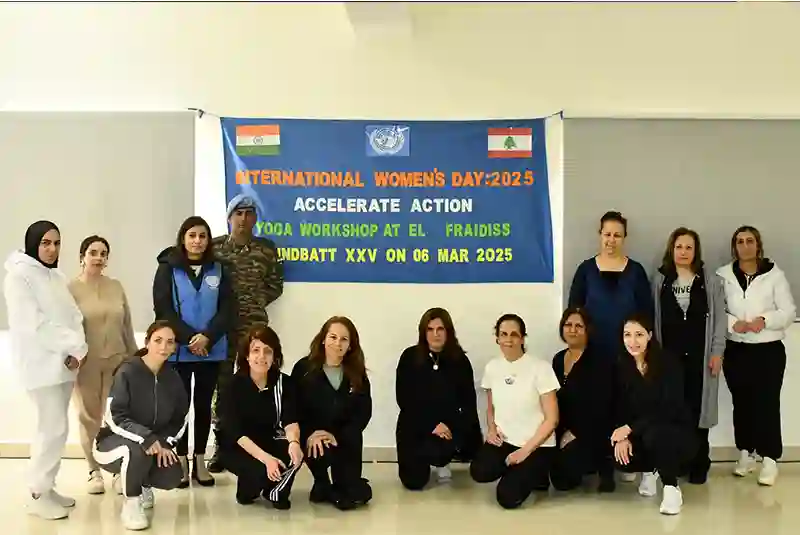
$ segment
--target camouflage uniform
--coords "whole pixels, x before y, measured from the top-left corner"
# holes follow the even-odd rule
[[[221,363],[217,393],[225,388],[233,375],[235,358],[240,340],[250,329],[259,324],[268,324],[267,306],[276,300],[283,292],[284,275],[283,264],[278,255],[275,243],[269,239],[255,236],[246,245],[237,245],[230,235],[214,238],[212,245],[216,257],[230,268],[232,277],[233,291],[237,305],[238,316],[234,322],[234,331],[229,337],[228,361]],[[212,404],[212,421],[217,424],[217,394]]]

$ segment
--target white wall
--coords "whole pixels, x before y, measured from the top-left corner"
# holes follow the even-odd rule
[[[800,70],[791,68],[800,45],[800,13],[794,5],[737,3],[694,5],[556,4],[416,4],[408,6],[408,18],[391,25],[393,31],[382,39],[367,22],[351,26],[347,10],[342,4],[170,4],[0,5],[0,33],[5,42],[0,51],[0,109],[73,110],[100,109],[143,110],[200,107],[222,115],[304,117],[441,119],[542,116],[564,108],[569,115],[800,116]],[[291,285],[272,313],[294,361],[320,322],[333,311],[350,314],[362,329],[371,369],[381,377],[376,402],[381,408],[367,438],[368,445],[386,445],[394,414],[388,375],[400,347],[413,341],[415,323],[423,310],[434,303],[452,308],[463,341],[479,365],[492,353],[491,320],[507,308],[521,310],[531,324],[535,345],[550,353],[555,347],[555,323],[560,307],[549,291],[517,286],[404,289],[398,287],[343,285],[322,286]],[[1,441],[25,441],[31,424],[25,402],[4,373],[0,379],[0,402],[17,410],[0,412]],[[800,446],[800,429],[795,412],[799,380],[790,365],[785,388],[785,437],[787,444]],[[722,425],[714,432],[714,444],[730,445],[730,404],[723,388]],[[556,170],[551,179],[556,238],[561,236],[560,173]],[[222,169],[209,161],[205,169],[198,168],[198,182],[222,181]],[[366,299],[379,291],[404,300],[390,308]],[[800,348],[800,333],[791,332],[790,355]],[[197,129],[213,128],[213,122],[203,120]]]

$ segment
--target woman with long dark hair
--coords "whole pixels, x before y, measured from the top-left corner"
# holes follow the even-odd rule
[[[657,495],[657,484],[659,476],[664,484],[660,513],[671,515],[679,514],[683,503],[682,494],[678,486],[678,478],[688,467],[695,453],[694,425],[684,397],[682,365],[674,355],[666,354],[654,338],[652,323],[648,316],[632,315],[625,321],[622,336],[626,352],[619,359],[619,380],[617,420],[618,426],[611,435],[617,469],[629,473],[642,472],[639,494],[646,497]]]
[[[370,384],[366,371],[364,355],[356,327],[350,319],[335,315],[327,320],[311,342],[309,355],[299,360],[293,368],[292,376],[298,392],[301,436],[306,448],[306,462],[315,480],[309,499],[314,503],[331,503],[340,510],[352,509],[371,501],[372,491],[367,480],[361,477],[363,456],[363,433],[372,416],[372,402]]]
[[[758,479],[758,484],[772,486],[778,477],[777,461],[783,454],[781,423],[781,393],[786,363],[786,351],[783,342],[786,331],[796,319],[796,307],[788,280],[776,263],[765,256],[761,233],[753,226],[742,226],[733,233],[730,246],[732,262],[718,269],[717,273],[722,276],[727,306],[728,328],[723,369],[732,398],[735,442],[740,456],[733,473],[743,478],[755,468],[755,454],[762,457],[762,466]]]
[[[567,491],[578,487],[586,475],[598,472],[600,479],[599,492],[611,492],[615,491],[613,455],[607,439],[614,428],[615,367],[609,364],[606,358],[598,354],[591,342],[594,335],[588,314],[583,308],[569,307],[563,312],[559,327],[560,338],[567,344],[567,348],[557,353],[552,360],[553,370],[560,384],[557,394],[559,414],[559,422],[556,432],[557,445],[551,467],[550,481],[557,490]]]
[[[721,371],[726,329],[725,297],[720,278],[704,267],[700,238],[696,232],[683,226],[672,232],[668,240],[661,267],[653,276],[653,290],[655,306],[655,335],[664,349],[681,360],[684,374],[684,391],[686,402],[694,423],[697,451],[689,471],[689,483],[705,484],[710,464],[709,430],[717,424],[719,375]]]
[[[400,411],[397,422],[396,433],[399,477],[403,485],[410,490],[420,490],[429,482],[432,466],[436,469],[439,481],[448,481],[451,476],[448,464],[455,460],[470,462],[483,440],[477,410],[477,399],[472,365],[458,341],[452,319],[446,310],[436,307],[425,312],[418,323],[418,343],[405,349],[398,362],[396,376],[396,398]]]
[[[158,255],[158,265],[153,284],[153,299],[156,318],[168,320],[174,327],[178,346],[174,355],[170,358],[192,400],[194,415],[193,437],[194,451],[190,473],[188,457],[188,432],[178,444],[177,450],[184,475],[179,488],[189,487],[190,478],[202,486],[214,486],[214,479],[208,471],[204,459],[211,422],[211,409],[213,394],[216,387],[221,362],[228,358],[227,336],[236,312],[228,269],[215,259],[212,248],[210,225],[202,218],[193,215],[183,222],[177,234],[175,246],[169,247]],[[194,391],[192,396],[192,378],[194,378]]]
[[[88,352],[82,322],[82,315],[68,289],[66,277],[57,269],[61,247],[61,235],[57,226],[49,221],[37,221],[27,229],[24,239],[24,249],[13,251],[5,262],[7,273],[4,282],[4,295],[7,307],[12,359],[21,385],[26,390],[36,413],[36,433],[31,443],[30,474],[27,482],[31,500],[27,503],[28,513],[49,520],[66,518],[70,507],[75,505],[75,499],[59,494],[54,488],[69,430],[68,408],[80,364]]]
[[[224,439],[220,445],[220,455],[226,468],[237,476],[236,500],[243,505],[251,504],[261,496],[272,504],[275,509],[288,510],[291,505],[289,498],[296,473],[303,461],[295,390],[290,377],[282,372],[283,354],[279,337],[272,328],[266,326],[253,328],[242,341],[237,356],[237,370],[230,384],[223,392],[221,400],[221,427]]]
[[[153,508],[155,501],[153,489],[172,490],[180,484],[182,471],[174,447],[185,433],[189,402],[180,377],[166,362],[176,349],[176,334],[168,322],[161,320],[150,325],[145,334],[145,347],[135,353],[134,357],[125,361],[115,373],[103,426],[99,431],[93,454],[103,469],[119,476],[125,500],[121,512],[121,520],[124,527],[130,530],[145,530],[151,525],[145,511]]]

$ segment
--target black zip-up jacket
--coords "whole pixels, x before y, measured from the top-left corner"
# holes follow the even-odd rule
[[[660,349],[660,353],[650,367],[647,374],[643,376],[639,373],[633,357],[627,354],[620,357],[618,370],[619,374],[617,415],[618,425],[629,425],[633,435],[639,436],[658,426],[679,426],[691,427],[691,418],[685,401],[683,367],[677,357]]]
[[[108,400],[111,410],[106,412],[104,424],[97,437],[98,443],[113,434],[140,444],[145,451],[157,440],[164,446],[174,446],[185,432],[189,403],[188,396],[179,375],[168,363],[164,364],[156,376],[139,357],[134,357],[121,365],[116,372]]]
[[[291,376],[296,390],[301,433],[303,444],[316,430],[326,430],[336,437],[338,433],[350,434],[356,432],[361,434],[370,422],[372,414],[372,403],[370,383],[366,375],[359,390],[353,389],[346,375],[342,379],[339,389],[334,389],[328,380],[323,370],[312,367],[307,356],[295,363]]]
[[[203,334],[210,339],[208,348],[212,347],[222,336],[228,334],[233,326],[237,311],[236,303],[233,293],[229,267],[224,263],[220,261],[221,273],[218,301],[218,310],[205,331],[199,332],[184,321],[176,309],[173,296],[173,276],[172,269],[177,268],[186,271],[190,280],[195,288],[199,290],[206,273],[212,266],[211,262],[204,265],[196,276],[187,259],[175,246],[164,249],[158,256],[158,265],[153,284],[153,297],[155,317],[159,320],[167,320],[175,330],[177,344],[186,346],[195,334]]]

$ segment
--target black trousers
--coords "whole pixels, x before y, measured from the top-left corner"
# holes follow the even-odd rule
[[[487,483],[499,480],[496,489],[496,500],[503,508],[510,509],[519,507],[530,495],[535,490],[548,490],[550,485],[549,476],[550,466],[554,449],[553,447],[541,447],[536,449],[521,464],[510,466],[506,465],[506,457],[520,448],[507,443],[499,447],[484,443],[478,451],[470,466],[470,474],[477,483]]]
[[[267,443],[260,443],[259,447],[271,455],[281,460],[286,466],[279,481],[273,481],[268,478],[265,465],[253,457],[239,446],[229,446],[220,450],[220,457],[226,469],[237,476],[237,484],[236,497],[238,502],[243,504],[252,503],[260,495],[273,502],[284,501],[289,499],[293,483],[300,466],[292,466],[288,450],[289,442],[284,439],[275,439]]]
[[[397,447],[399,477],[404,487],[410,490],[422,490],[429,481],[431,471],[430,466],[443,467],[453,461],[459,449],[459,442],[456,435],[452,440],[446,440],[432,434],[422,436],[405,438],[398,440]]]
[[[737,449],[756,453],[761,456],[777,460],[782,456],[783,451],[781,421],[781,393],[786,363],[786,354],[784,344],[780,341],[754,344],[750,344],[727,341],[723,367],[726,380],[732,397],[734,434]]]
[[[190,397],[194,414],[194,422],[193,431],[195,455],[205,455],[211,425],[212,407],[212,399],[217,383],[220,367],[220,362],[178,362],[173,365],[181,378],[187,393]],[[179,456],[187,456],[188,450],[189,432],[182,436],[177,445],[176,451]],[[191,386],[192,376],[195,381],[194,392]]]
[[[179,462],[167,467],[158,467],[156,456],[147,455],[141,444],[117,435],[111,435],[97,442],[93,452],[97,461],[104,470],[121,476],[121,486],[125,497],[140,497],[143,487],[157,488],[164,490],[172,490],[178,486],[182,478],[182,469]]]
[[[219,367],[216,388],[212,396],[211,415],[211,419],[214,429],[214,443],[216,448],[223,440],[221,438],[222,432],[220,428],[218,411],[221,392],[225,391],[233,378],[236,358],[238,350],[238,345],[241,340],[249,331],[249,326],[242,326],[231,333],[228,337],[228,358],[219,363]]]
[[[563,448],[554,449],[550,470],[550,480],[554,488],[561,491],[567,491],[575,489],[582,483],[583,477],[589,474],[598,473],[601,479],[613,481],[614,471],[613,452],[610,447],[605,445],[610,442],[590,441],[576,438]]]
[[[629,473],[636,472],[658,472],[664,485],[677,486],[679,477],[687,472],[695,453],[694,429],[687,427],[682,427],[671,425],[656,425],[649,428],[640,435],[634,435],[630,437],[632,445],[632,454],[629,465],[616,464],[616,468],[620,471]]]
[[[337,446],[326,447],[323,456],[314,458],[306,454],[305,461],[314,479],[314,486],[333,496],[336,500],[352,501],[364,503],[370,500],[372,496],[371,489],[366,481],[362,477],[363,449],[363,438],[360,430],[336,430],[331,431],[337,442]]]
[[[704,375],[711,373],[705,363],[704,347],[698,351],[684,355],[682,364],[684,372],[684,396],[687,406],[691,412],[694,424],[695,455],[689,466],[690,475],[696,477],[705,477],[709,471],[711,463],[710,459],[709,430],[698,427],[702,409]]]

